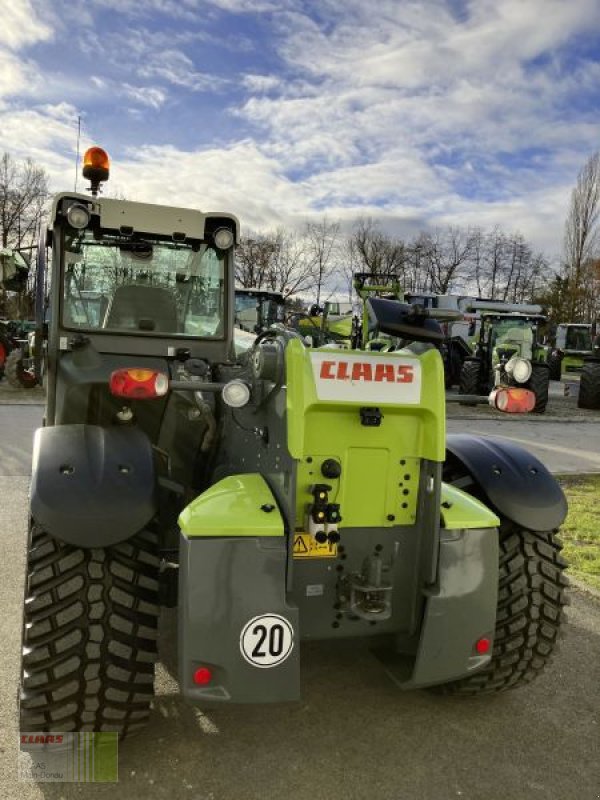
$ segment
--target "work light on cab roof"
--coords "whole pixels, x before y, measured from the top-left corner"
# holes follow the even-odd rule
[[[97,196],[101,184],[109,179],[110,165],[110,161],[107,153],[100,147],[95,146],[87,149],[84,155],[82,173],[84,178],[89,179],[91,183],[90,189],[93,196]]]

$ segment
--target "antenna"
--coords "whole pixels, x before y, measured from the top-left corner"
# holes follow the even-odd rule
[[[74,191],[77,192],[78,169],[80,148],[81,126],[81,116],[79,115],[77,119],[77,132],[76,151],[75,172]]]

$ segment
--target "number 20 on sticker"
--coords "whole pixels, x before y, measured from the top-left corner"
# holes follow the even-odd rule
[[[240,649],[244,659],[254,667],[263,668],[275,667],[285,661],[293,649],[294,641],[294,633],[291,624],[284,618],[275,614],[267,614],[254,617],[243,628],[240,637]]]

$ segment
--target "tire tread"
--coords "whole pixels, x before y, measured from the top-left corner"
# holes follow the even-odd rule
[[[499,584],[496,626],[491,662],[487,667],[468,677],[434,688],[438,692],[445,694],[472,695],[497,693],[529,683],[543,671],[556,648],[564,615],[564,607],[568,604],[565,591],[569,583],[564,573],[566,562],[560,553],[561,545],[554,531],[538,532],[518,528],[511,523],[504,523],[500,532]]]
[[[106,549],[83,550],[61,543],[35,525],[31,530],[24,612],[20,723],[22,731],[116,731],[123,737],[140,727],[149,715],[153,691],[154,664],[157,658],[158,580],[157,535],[147,529],[128,541]]]

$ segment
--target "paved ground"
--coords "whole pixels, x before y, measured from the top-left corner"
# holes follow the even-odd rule
[[[17,730],[15,697],[18,671],[27,492],[31,434],[41,418],[41,407],[0,407],[0,608],[0,798],[11,800],[54,800],[89,797],[131,800],[146,798],[190,798],[194,800],[269,800],[287,795],[291,800],[521,800],[595,800],[600,797],[600,727],[598,723],[600,672],[600,602],[574,590],[566,639],[551,668],[531,686],[499,697],[469,701],[437,697],[425,692],[399,693],[363,642],[303,646],[303,700],[297,704],[222,708],[204,713],[186,707],[177,696],[177,685],[166,668],[159,664],[157,702],[148,731],[121,748],[118,786],[16,783]],[[175,621],[172,613],[164,617],[161,644],[164,662],[174,639]]]
[[[470,415],[448,419],[448,432],[453,433],[465,432],[509,438],[532,452],[555,473],[590,472],[600,472],[600,420],[592,419],[584,421],[578,420],[569,422],[541,417],[514,418],[483,415],[479,416],[471,411]],[[29,475],[31,443],[33,432],[41,423],[44,408],[40,405],[23,404],[5,405],[0,404],[0,475]]]
[[[447,426],[448,433],[458,433],[467,432],[471,434],[493,436],[509,439],[535,454],[553,473],[600,472],[600,421],[551,421],[547,419],[529,417],[526,421],[507,418],[470,417],[466,418],[448,419]]]
[[[44,408],[40,405],[0,405],[0,476],[29,476],[31,469],[31,455],[33,432],[41,425]],[[0,507],[4,504],[0,498]]]

